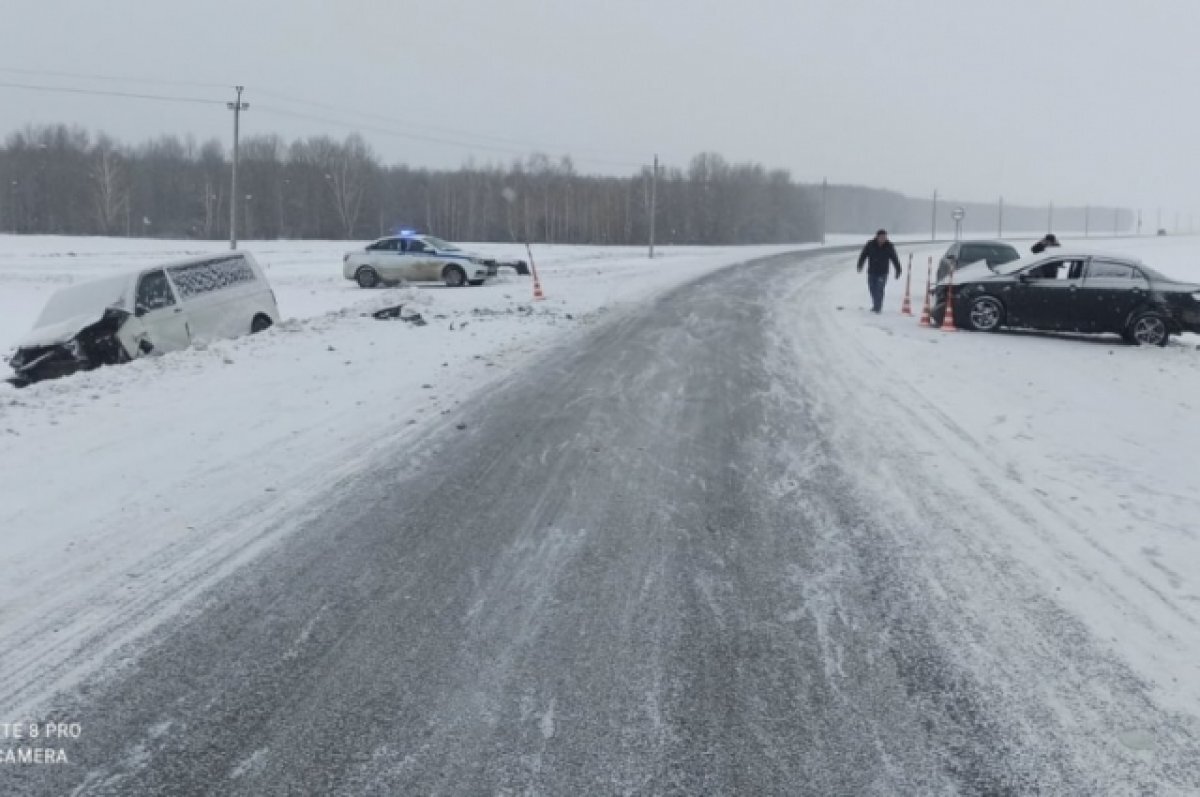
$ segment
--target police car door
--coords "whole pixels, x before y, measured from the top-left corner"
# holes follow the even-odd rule
[[[409,238],[404,241],[406,258],[409,262],[409,268],[414,274],[413,279],[432,281],[440,280],[441,264],[436,255],[424,241],[416,238]]]
[[[408,268],[409,264],[402,251],[402,242],[398,239],[387,239],[373,246],[371,253],[371,262],[382,279],[387,282],[395,282],[412,278]]]

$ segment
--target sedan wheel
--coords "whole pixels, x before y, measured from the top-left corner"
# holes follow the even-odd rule
[[[999,329],[1003,320],[1003,307],[998,300],[990,297],[979,297],[971,303],[969,318],[973,329],[984,332],[993,332]]]
[[[1147,313],[1136,318],[1130,326],[1130,338],[1139,345],[1150,345],[1165,346],[1169,338],[1169,331],[1165,321],[1161,316],[1153,313]]]
[[[358,270],[356,274],[356,280],[360,287],[365,288],[373,288],[380,284],[380,278],[377,272],[372,267],[363,267]]]
[[[448,266],[443,273],[443,280],[448,287],[458,287],[463,286],[466,282],[466,274],[459,266]]]

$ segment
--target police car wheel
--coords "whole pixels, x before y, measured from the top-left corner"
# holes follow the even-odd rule
[[[356,280],[359,286],[363,288],[372,288],[377,286],[380,282],[380,278],[377,272],[372,267],[362,267],[356,273]]]

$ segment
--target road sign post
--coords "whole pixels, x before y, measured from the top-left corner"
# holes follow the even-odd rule
[[[955,223],[955,241],[960,240],[961,236],[962,221],[965,216],[965,208],[958,206],[952,210],[951,216]]]

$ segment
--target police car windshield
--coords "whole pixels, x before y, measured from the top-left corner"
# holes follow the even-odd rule
[[[438,250],[453,251],[457,251],[458,247],[434,236],[424,236],[423,239],[426,243]]]

